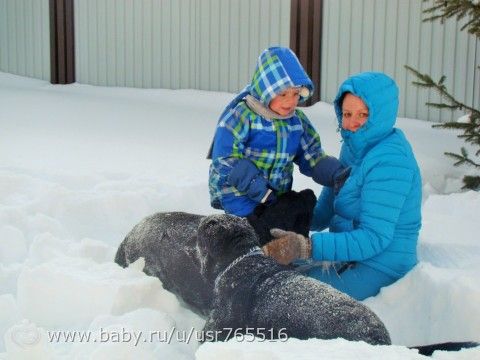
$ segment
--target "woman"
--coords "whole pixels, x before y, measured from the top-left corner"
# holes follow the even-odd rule
[[[334,103],[343,141],[340,156],[342,164],[351,168],[350,176],[337,194],[330,187],[324,187],[316,205],[312,225],[312,231],[320,231],[328,227],[330,232],[315,232],[309,239],[294,233],[274,229],[272,234],[277,238],[263,248],[265,252],[283,263],[288,263],[297,258],[311,258],[317,261],[343,262],[343,266],[336,266],[337,271],[322,271],[321,267],[310,267],[307,274],[340,290],[359,300],[376,295],[381,287],[389,285],[405,275],[417,262],[416,248],[421,221],[421,178],[419,169],[410,145],[402,131],[394,127],[398,108],[398,88],[392,79],[381,73],[366,72],[350,77],[341,85]]]

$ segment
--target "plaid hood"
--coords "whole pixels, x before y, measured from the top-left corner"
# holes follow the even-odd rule
[[[290,87],[304,87],[308,89],[308,96],[300,96],[300,102],[304,102],[313,94],[314,86],[311,80],[304,70],[294,52],[288,48],[282,47],[270,47],[262,52],[258,59],[257,65],[250,85],[248,87],[249,93],[267,107],[271,100],[278,94]]]
[[[301,103],[307,100],[314,92],[314,87],[313,83],[303,68],[294,52],[290,49],[285,47],[270,47],[262,52],[259,56],[254,74],[251,83],[246,86],[226,107],[220,117],[220,119],[229,114],[232,109],[249,94],[259,101],[267,107],[272,99],[278,94],[290,87],[305,87],[309,92],[308,96],[301,96],[299,102]]]

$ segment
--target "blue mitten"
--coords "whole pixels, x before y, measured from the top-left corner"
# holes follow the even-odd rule
[[[249,159],[240,159],[236,165],[232,169],[228,177],[229,183],[237,188],[241,192],[245,192],[249,198],[259,203],[260,203],[267,193],[268,189],[268,183],[256,166]],[[269,196],[273,193],[273,191]]]
[[[324,186],[334,187],[335,180],[345,168],[336,157],[327,156],[320,160],[315,166],[312,171],[312,177],[314,181]]]

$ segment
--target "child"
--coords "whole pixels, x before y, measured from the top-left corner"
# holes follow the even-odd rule
[[[345,178],[344,168],[337,159],[327,156],[322,149],[319,136],[308,119],[302,111],[296,108],[299,102],[304,102],[313,94],[314,86],[295,55],[290,49],[282,47],[272,47],[263,51],[259,58],[252,81],[223,111],[218,124],[209,156],[212,160],[209,175],[209,186],[212,206],[238,216],[249,216],[259,203],[269,204],[275,202],[276,197],[290,190],[292,186],[293,163],[297,164],[301,172],[322,185],[331,186]]]

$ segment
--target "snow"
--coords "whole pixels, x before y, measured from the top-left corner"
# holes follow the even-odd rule
[[[153,90],[97,87],[82,85],[55,86],[43,81],[0,73],[0,359],[128,359],[132,358],[211,359],[314,359],[321,353],[324,359],[418,359],[423,357],[406,346],[452,341],[480,341],[480,252],[479,233],[480,193],[460,190],[462,177],[469,169],[455,166],[442,152],[456,152],[463,144],[452,131],[432,129],[430,123],[413,119],[398,119],[398,125],[411,141],[421,169],[424,183],[423,222],[418,249],[420,262],[407,276],[363,302],[376,312],[387,326],[395,346],[379,347],[337,339],[325,341],[316,339],[305,341],[290,339],[285,342],[235,341],[198,345],[197,337],[205,322],[163,288],[160,280],[143,274],[141,261],[124,270],[112,262],[116,248],[133,226],[146,216],[158,211],[184,211],[201,214],[216,213],[209,205],[207,181],[209,162],[205,159],[218,116],[233,94],[190,90]],[[323,146],[329,154],[338,155],[340,140],[331,104],[319,103],[304,110],[321,135]],[[455,353],[435,352],[435,359],[480,359],[480,348]],[[63,332],[92,335],[90,341],[51,340],[51,336]],[[312,188],[318,195],[320,187],[296,171],[294,189]]]
[[[312,339],[305,341],[295,339],[291,339],[287,342],[277,342],[273,345],[266,342],[257,342],[214,344],[209,343],[202,346],[197,352],[197,360],[249,359],[263,359],[288,360],[292,359],[313,360],[321,359],[338,360],[346,359],[395,360],[400,360],[409,359],[414,360],[429,359],[404,347],[396,346],[372,346],[362,342],[350,342],[343,339],[331,340],[324,340]],[[463,355],[469,355],[463,359],[472,359],[478,352],[463,350],[462,352],[454,355],[448,354],[444,357],[439,357],[447,353],[443,352],[436,352],[433,359],[461,359]],[[276,351],[271,351],[273,346]],[[243,357],[238,356],[241,353]]]

